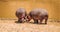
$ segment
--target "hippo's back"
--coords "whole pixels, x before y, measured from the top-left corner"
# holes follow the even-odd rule
[[[25,9],[24,8],[20,8],[15,12],[20,13],[25,13]]]
[[[34,9],[30,12],[33,14],[38,14],[39,13],[41,15],[48,15],[47,10],[45,9],[39,8],[35,8],[37,9]]]

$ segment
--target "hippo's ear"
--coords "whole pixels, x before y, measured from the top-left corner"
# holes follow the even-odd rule
[[[27,19],[27,21],[30,21],[32,19],[28,14]]]

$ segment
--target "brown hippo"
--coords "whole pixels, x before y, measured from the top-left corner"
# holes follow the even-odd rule
[[[27,14],[25,9],[24,8],[20,8],[16,11],[16,15],[18,19],[19,24],[20,23],[22,23],[22,22],[25,18]]]
[[[34,23],[38,23],[38,20],[40,20],[40,24],[42,24],[43,19],[45,19],[45,24],[47,24],[48,17],[48,13],[47,13],[46,9],[38,8],[33,9],[30,13],[29,13],[27,17],[29,22],[32,18],[34,21]]]

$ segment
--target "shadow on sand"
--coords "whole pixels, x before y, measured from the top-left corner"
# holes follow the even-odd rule
[[[41,23],[41,24],[40,23],[28,22],[22,22],[23,23],[28,23],[33,24],[43,25],[47,25],[45,23]],[[20,23],[20,22],[16,21],[14,22],[16,23]]]

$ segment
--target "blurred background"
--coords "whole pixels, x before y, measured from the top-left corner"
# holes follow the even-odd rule
[[[25,8],[28,14],[30,11],[32,10],[30,9],[37,8],[42,8],[47,9],[49,15],[49,19],[55,19],[60,20],[60,10],[59,12],[60,8],[60,0],[0,0],[0,18],[10,18],[14,19],[12,18],[16,19],[17,17],[15,15],[16,10],[21,7]]]

